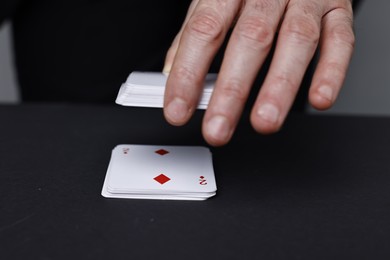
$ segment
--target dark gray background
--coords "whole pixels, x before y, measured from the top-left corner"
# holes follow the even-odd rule
[[[363,1],[359,11],[355,14],[356,48],[345,84],[335,105],[332,109],[320,113],[336,114],[390,115],[390,102],[388,102],[390,95],[390,53],[387,48],[390,46],[390,35],[388,25],[389,23],[387,14],[390,12],[390,1],[383,0]],[[11,49],[10,24],[5,24],[0,30],[0,103],[15,103],[19,101],[18,85],[15,79],[15,74],[13,68],[13,58]],[[318,113],[309,107],[309,113]]]

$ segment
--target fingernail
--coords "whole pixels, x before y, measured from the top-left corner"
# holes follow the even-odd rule
[[[165,64],[163,69],[162,73],[166,75],[170,75],[169,74],[171,70],[171,65],[167,64]]]
[[[279,113],[280,114],[278,109],[275,105],[271,104],[267,103],[269,104],[265,104],[261,105],[257,112],[257,115],[262,118],[262,119],[271,123],[277,123],[279,117]]]
[[[227,140],[230,136],[230,126],[228,121],[226,117],[222,116],[215,116],[209,120],[206,126],[206,132],[214,139],[223,141]]]
[[[183,99],[179,98],[174,98],[167,106],[165,109],[167,115],[172,122],[176,123],[180,123],[184,121],[189,111],[188,105],[187,104]]]
[[[318,93],[322,96],[321,97],[330,101],[334,100],[333,99],[333,91],[331,87],[327,86],[322,86],[318,89]]]

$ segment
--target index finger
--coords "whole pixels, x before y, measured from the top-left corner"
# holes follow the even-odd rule
[[[203,86],[203,82],[212,61],[223,41],[240,5],[239,1],[216,1],[200,0],[184,28],[182,33],[177,51],[166,85],[164,100],[164,115],[167,121],[174,125],[182,125],[186,123],[192,115],[196,108]]]

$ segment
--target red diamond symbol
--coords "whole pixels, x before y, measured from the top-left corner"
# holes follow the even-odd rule
[[[161,174],[157,176],[153,179],[155,180],[161,184],[164,184],[170,180],[170,178],[163,174]]]
[[[162,156],[169,153],[170,152],[164,149],[160,149],[154,152]]]

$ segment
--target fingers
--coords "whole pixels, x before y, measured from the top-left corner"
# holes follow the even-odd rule
[[[306,70],[315,52],[320,38],[321,22],[322,16],[324,12],[323,6],[313,1],[296,1],[287,7],[283,21],[281,25],[275,51],[270,68],[251,113],[251,121],[252,125],[256,131],[266,134],[278,131],[283,123],[294,100]]]
[[[315,72],[309,94],[309,100],[313,107],[320,110],[328,109],[333,105],[338,94],[343,84],[347,71],[348,66],[353,52],[355,39],[353,29],[353,14],[350,8],[345,9],[341,8],[337,8],[328,13],[323,20],[323,25],[320,51],[321,55]]]
[[[196,108],[203,86],[203,82],[212,61],[222,43],[232,21],[238,11],[239,1],[220,1],[200,0],[196,6],[183,29],[180,39],[180,43],[177,49],[172,67],[167,81],[164,99],[164,115],[167,121],[174,125],[182,125],[187,122]]]
[[[277,28],[285,7],[280,1],[264,1],[250,0],[245,3],[229,40],[214,91],[204,118],[203,127],[203,135],[207,142],[215,146],[224,145],[230,140],[238,122],[254,80],[260,68],[271,48]]]
[[[350,0],[243,0],[239,1],[217,0],[198,0],[192,2],[184,24],[167,54],[164,71],[169,73],[164,98],[164,115],[167,121],[173,125],[183,125],[188,121],[196,108],[203,88],[203,82],[209,68],[229,29],[234,25],[212,97],[204,117],[202,129],[204,137],[209,144],[216,146],[225,145],[232,136],[241,115],[253,82],[270,50],[276,33],[278,35],[275,51],[272,58],[272,62],[251,113],[251,124],[258,133],[273,133],[280,129],[294,101],[304,75],[319,44],[320,46],[320,59],[314,75],[309,95],[310,102],[317,109],[328,109],[334,102],[343,83],[353,51],[354,39],[352,27],[352,10]]]

